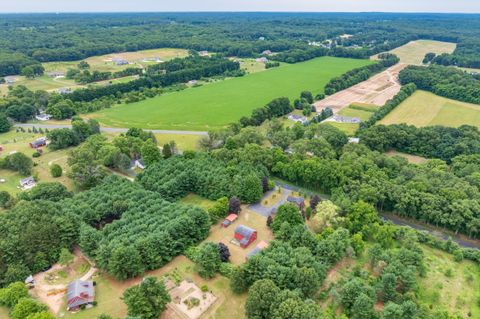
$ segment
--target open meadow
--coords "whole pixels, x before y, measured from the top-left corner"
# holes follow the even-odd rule
[[[428,92],[419,90],[398,106],[383,119],[378,123],[387,125],[405,123],[419,127],[435,125],[442,125],[452,127],[458,127],[465,124],[480,127],[480,105],[462,102],[438,96]]]
[[[394,49],[388,52],[397,55],[400,59],[401,63],[416,65],[421,65],[424,58],[427,53],[435,53],[438,55],[444,53],[453,53],[456,47],[455,43],[437,41],[429,40],[419,40],[415,41],[412,41],[400,47]]]
[[[238,120],[243,116],[249,116],[253,109],[264,106],[273,99],[284,96],[294,99],[298,97],[301,91],[308,90],[317,93],[322,92],[325,85],[332,77],[338,76],[349,70],[366,65],[373,62],[366,60],[359,60],[328,57],[322,57],[305,62],[291,65],[284,65],[280,67],[235,78],[164,95],[136,103],[117,106],[91,115],[96,118],[105,126],[120,127],[128,127],[135,126],[152,129],[205,130],[223,127],[228,124]]]
[[[183,49],[161,48],[160,49],[144,50],[133,52],[114,53],[105,55],[90,57],[84,60],[90,65],[90,69],[105,72],[114,72],[122,70],[128,67],[136,67],[145,66],[151,63],[157,63],[154,59],[158,59],[162,61],[167,61],[177,57],[184,57],[188,55],[188,51]],[[69,61],[67,62],[53,62],[43,63],[46,73],[51,72],[65,72],[71,68],[76,68],[80,61]],[[126,65],[116,65],[111,59],[121,59],[131,63]]]

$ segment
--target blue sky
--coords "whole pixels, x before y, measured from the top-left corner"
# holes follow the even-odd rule
[[[325,11],[344,12],[376,11],[391,12],[451,12],[480,13],[480,0],[133,0],[12,0],[0,0],[0,12],[99,12],[134,11],[316,11],[321,12]]]

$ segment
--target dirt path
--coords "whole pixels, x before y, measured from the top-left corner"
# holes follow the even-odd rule
[[[327,107],[331,108],[335,114],[344,108],[349,106],[354,103],[373,104],[373,105],[382,106],[390,99],[394,97],[400,90],[401,86],[398,80],[398,74],[408,65],[404,64],[397,64],[363,82],[336,93],[314,104],[318,112]]]

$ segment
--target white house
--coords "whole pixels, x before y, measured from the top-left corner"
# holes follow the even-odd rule
[[[303,124],[307,123],[308,121],[308,119],[304,116],[303,116],[296,114],[292,114],[288,116],[288,119],[293,120],[291,121],[297,122]]]
[[[51,116],[45,113],[40,113],[40,114],[35,116],[36,119],[40,121],[46,121],[50,120]]]
[[[20,184],[22,189],[24,190],[28,190],[36,186],[36,182],[32,176],[29,177],[21,180],[20,179]]]

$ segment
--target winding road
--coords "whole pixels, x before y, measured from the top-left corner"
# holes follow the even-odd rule
[[[196,131],[190,131],[168,130],[151,130],[145,129],[145,131],[151,132],[155,134],[163,134],[186,135],[193,135],[204,136],[208,135],[208,132]],[[71,128],[71,125],[49,124],[15,124],[14,127],[29,128],[35,127],[45,129],[52,129]],[[99,129],[103,132],[116,133],[123,133],[128,131],[128,128],[120,128],[102,127]]]

